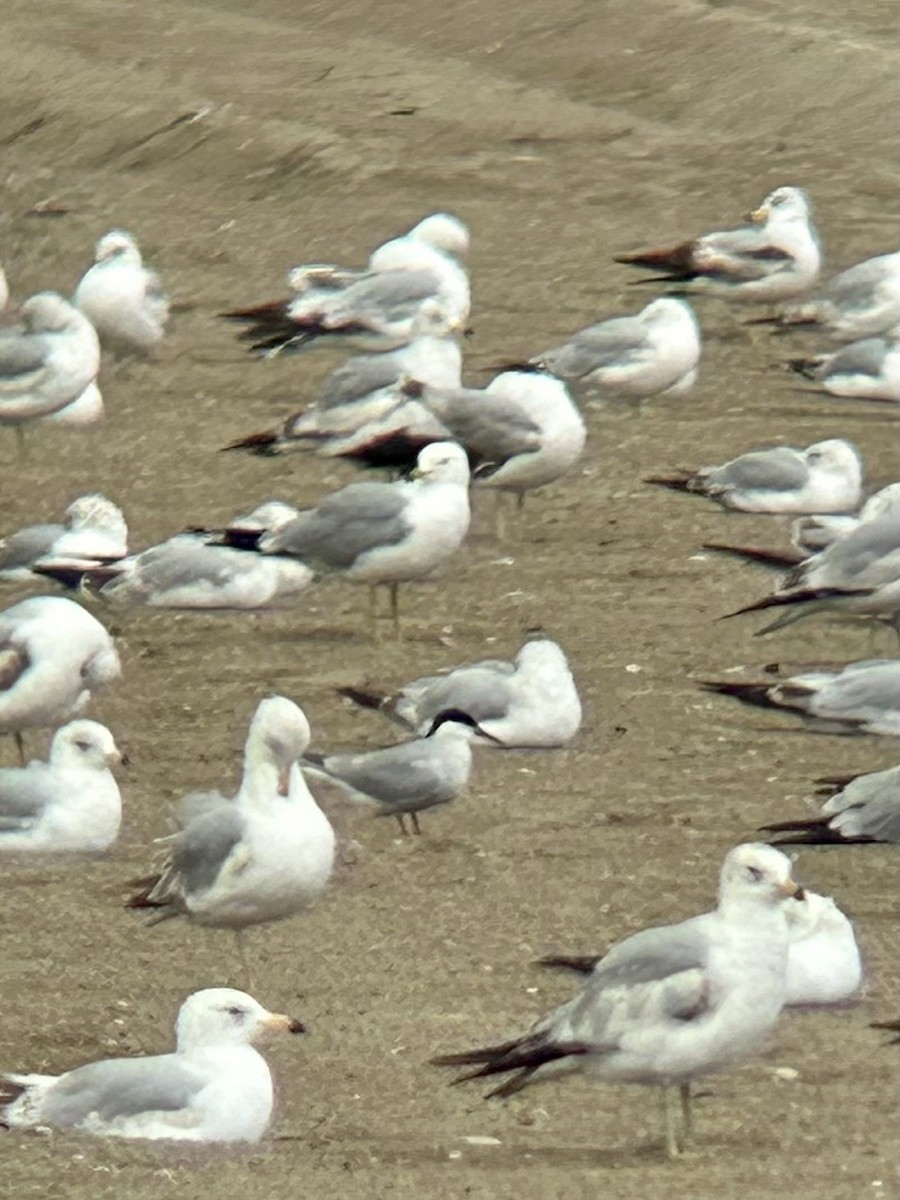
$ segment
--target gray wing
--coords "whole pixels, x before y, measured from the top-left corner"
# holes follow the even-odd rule
[[[758,227],[747,227],[739,229],[707,234],[696,241],[694,251],[694,261],[704,275],[732,282],[749,282],[767,277],[789,268],[793,263],[793,256],[769,243],[764,229]]]
[[[586,328],[577,333],[565,344],[538,356],[554,374],[576,379],[613,364],[624,365],[647,348],[648,340],[647,327],[635,318],[615,318]]]
[[[898,554],[900,550],[900,512],[893,510],[880,517],[862,523],[845,538],[833,543],[808,563],[806,569],[800,568],[785,581],[789,587],[795,578],[801,583],[813,583],[848,589],[872,587],[895,581],[900,573]]]
[[[890,769],[857,777],[823,806],[823,815],[835,814],[830,825],[849,837],[871,837],[881,842],[900,843],[900,766]]]
[[[229,582],[246,559],[241,557],[244,552],[228,547],[208,544],[200,538],[189,535],[180,535],[143,552],[133,560],[134,570],[125,570],[102,588],[103,597],[140,600],[202,582],[209,582],[221,587]]]
[[[829,356],[821,377],[826,378],[844,374],[860,374],[878,378],[881,373],[886,355],[893,348],[893,343],[884,338],[867,338],[851,344]]]
[[[369,753],[326,756],[323,764],[328,774],[345,783],[355,790],[380,802],[390,812],[416,807],[423,803],[439,803],[452,798],[452,793],[445,795],[440,786],[441,778],[440,765],[426,747],[418,741]]]
[[[44,339],[39,335],[33,335],[8,333],[0,338],[0,395],[5,388],[15,390],[29,383],[29,376],[35,375],[45,367],[48,348]]]
[[[441,284],[440,276],[433,270],[421,268],[374,272],[345,290],[336,304],[328,306],[326,318],[328,324],[355,319],[388,323],[413,317],[423,301],[439,291]]]
[[[742,490],[757,490],[786,491],[802,488],[808,480],[808,468],[796,452],[785,447],[778,447],[771,450],[750,452],[720,467],[705,469],[699,473],[700,478],[721,486]]]
[[[472,716],[477,723],[504,717],[509,709],[510,699],[510,684],[514,671],[504,676],[491,671],[471,670],[451,674],[445,677],[435,677],[430,685],[417,695],[411,694],[417,708],[417,723],[429,722],[441,711],[448,708],[458,708]]]
[[[886,661],[855,664],[827,682],[811,699],[808,710],[818,716],[850,720],[873,720],[891,710],[900,710],[900,661]]]
[[[420,401],[471,454],[482,460],[493,463],[501,463],[517,455],[539,450],[541,446],[540,428],[515,402],[471,389],[454,389],[448,390],[425,388]]]
[[[377,547],[399,544],[407,535],[410,528],[405,514],[408,499],[397,485],[365,482],[350,485],[325,499],[316,509],[287,524],[264,539],[261,544],[265,552],[282,552],[296,556],[313,568],[338,570],[349,568],[364,553]]]
[[[399,380],[401,368],[395,352],[381,354],[363,355],[352,358],[334,371],[325,381],[315,401],[316,409],[326,410],[359,401],[384,388],[393,386]]]
[[[61,1127],[73,1127],[95,1113],[103,1122],[153,1111],[173,1111],[187,1108],[207,1081],[173,1054],[146,1058],[104,1060],[83,1066],[68,1073],[47,1093],[43,1105],[43,1115],[48,1123]]]
[[[218,806],[211,806],[194,819],[176,838],[167,874],[178,878],[183,893],[203,892],[214,884],[224,863],[242,840],[245,827],[243,815],[233,803],[226,802]]]
[[[12,572],[27,568],[48,552],[59,537],[65,532],[65,528],[58,524],[46,524],[26,527],[12,534],[0,543],[0,578],[6,572]]]
[[[52,772],[43,764],[36,764],[24,769],[8,768],[0,770],[0,832],[14,832],[28,829],[38,820],[47,806],[55,799],[58,792],[58,783],[54,780]]]
[[[819,297],[845,313],[862,312],[871,306],[874,291],[892,272],[891,255],[885,255],[864,261],[833,277],[822,290]]]

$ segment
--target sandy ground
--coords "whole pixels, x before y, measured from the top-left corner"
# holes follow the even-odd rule
[[[261,618],[133,612],[109,617],[123,647],[125,678],[96,708],[131,754],[124,838],[113,856],[87,865],[15,864],[3,872],[0,1063],[56,1072],[101,1054],[165,1049],[176,1007],[193,988],[240,980],[229,937],[173,924],[148,932],[119,908],[124,882],[142,871],[180,793],[234,779],[247,720],[260,695],[275,688],[303,702],[320,748],[380,743],[390,728],[341,704],[332,686],[354,680],[393,682],[471,657],[515,652],[525,628],[540,622],[568,649],[586,700],[586,725],[572,748],[550,755],[483,753],[470,797],[428,817],[422,841],[400,843],[390,823],[355,819],[362,851],[309,916],[253,934],[250,950],[259,998],[308,1020],[314,1036],[272,1049],[282,1100],[274,1134],[251,1152],[186,1151],[57,1135],[4,1137],[5,1175],[20,1196],[224,1197],[650,1197],[665,1187],[693,1200],[880,1197],[894,1194],[896,1055],[866,1023],[896,1012],[896,856],[886,848],[810,851],[799,856],[798,874],[854,917],[868,966],[864,1003],[847,1013],[785,1018],[767,1055],[710,1082],[700,1106],[698,1155],[672,1166],[660,1157],[657,1099],[644,1091],[580,1085],[534,1090],[512,1104],[487,1103],[425,1064],[430,1054],[511,1031],[566,994],[569,984],[529,965],[542,951],[595,949],[643,925],[688,915],[711,904],[721,854],[765,821],[805,811],[817,775],[889,766],[896,748],[884,740],[827,738],[700,693],[692,680],[775,661],[850,660],[894,651],[886,636],[815,621],[754,641],[754,620],[713,620],[770,587],[765,571],[696,557],[705,538],[772,539],[772,521],[726,516],[709,504],[643,487],[641,477],[660,468],[718,460],[758,443],[853,436],[876,483],[896,473],[896,425],[881,411],[800,394],[774,365],[785,348],[743,328],[736,313],[710,302],[699,310],[708,339],[701,381],[691,396],[634,414],[594,412],[584,469],[530,504],[522,529],[498,546],[485,506],[453,575],[409,592],[409,640],[373,646],[361,633],[364,596],[340,584],[311,595],[290,612]],[[271,0],[6,2],[0,56],[0,135],[3,187],[0,252],[16,294],[75,284],[96,235],[117,224],[135,231],[182,306],[159,362],[104,367],[109,419],[98,436],[40,434],[26,463],[16,462],[11,435],[0,446],[3,529],[57,514],[74,495],[99,487],[125,506],[136,545],[274,494],[303,503],[353,476],[321,461],[224,458],[216,448],[298,407],[337,360],[327,352],[265,364],[246,358],[213,313],[273,293],[289,265],[310,260],[361,262],[371,246],[435,207],[456,210],[474,230],[475,334],[467,348],[470,371],[542,348],[559,335],[646,298],[610,260],[614,252],[734,220],[778,183],[800,182],[812,192],[832,269],[891,247],[897,221],[893,6],[882,2],[627,0],[502,3],[289,5]],[[29,215],[46,201],[70,210],[58,218]]]

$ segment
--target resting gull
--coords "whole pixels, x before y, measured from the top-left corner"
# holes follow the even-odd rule
[[[72,303],[90,320],[104,344],[145,352],[152,350],[161,342],[169,315],[169,301],[156,272],[144,266],[140,250],[134,236],[121,230],[113,230],[100,238],[96,244],[94,265],[84,274],[76,289]]]
[[[93,564],[114,561],[127,555],[127,528],[121,509],[99,493],[79,497],[66,508],[63,522],[27,526],[0,540],[0,580],[21,582],[31,577],[31,567],[46,556],[60,555]]]
[[[765,831],[780,834],[775,844],[847,844],[880,842],[900,844],[900,767],[895,766],[886,770],[855,776],[847,780],[841,780],[824,805],[819,815],[811,817],[769,824],[763,827]]]
[[[751,215],[752,226],[726,231],[709,233],[670,248],[617,255],[615,261],[662,272],[661,276],[648,282],[673,281],[683,284],[687,290],[731,299],[767,302],[790,300],[805,294],[818,280],[821,262],[821,253],[807,195],[798,187],[780,187],[771,193]]]
[[[575,1073],[612,1082],[652,1084],[663,1088],[666,1101],[666,1146],[670,1157],[679,1154],[690,1132],[689,1086],[692,1080],[721,1069],[759,1048],[774,1026],[785,1002],[789,935],[785,904],[803,892],[791,878],[791,863],[787,856],[766,845],[740,845],[727,855],[722,868],[717,909],[711,917],[709,934],[700,945],[677,925],[647,931],[614,947],[577,996],[541,1019],[527,1033],[496,1045],[434,1059],[437,1065],[476,1067],[462,1080],[508,1073],[509,1077],[489,1094],[507,1097],[536,1082]],[[680,1140],[669,1098],[674,1086],[681,1090],[685,1129]]]
[[[850,342],[886,333],[900,323],[900,251],[870,258],[832,277],[821,290],[802,300],[785,308],[777,318],[762,318],[762,323],[773,324],[787,330],[797,326],[815,328],[837,341]]]
[[[541,638],[526,642],[513,661],[491,660],[451,668],[447,673],[417,679],[393,693],[353,687],[340,687],[338,692],[361,706],[382,711],[387,716],[424,737],[439,712],[454,707],[471,715],[494,740],[488,743],[508,748],[554,748],[570,742],[581,726],[582,707],[566,656],[558,644],[549,639]]]
[[[269,1032],[305,1033],[305,1026],[294,1018],[269,1012],[247,993],[228,988],[209,988],[191,994],[181,1007],[176,1021],[176,1051],[161,1055],[100,1060],[58,1075],[7,1074],[0,1083],[2,1122],[8,1128],[52,1127],[108,1136],[202,1142],[257,1142],[270,1124],[274,1102],[273,1081],[266,1061],[251,1044]]]
[[[0,852],[44,851],[63,852],[97,852],[107,849],[117,838],[121,821],[121,798],[118,786],[110,769],[123,761],[110,730],[94,721],[79,719],[64,726],[53,735],[48,762],[31,761],[26,768],[0,768]]]
[[[693,472],[683,472],[670,476],[651,476],[644,481],[675,490],[706,495],[726,507],[747,512],[785,513],[853,513],[862,501],[862,465],[859,452],[853,444],[843,439],[831,439],[800,450],[788,447],[778,447],[750,452],[718,466],[704,466]]]
[[[819,384],[823,391],[834,396],[897,403],[900,399],[900,328],[895,328],[887,334],[854,342],[832,353],[789,360],[788,366],[805,377]]]

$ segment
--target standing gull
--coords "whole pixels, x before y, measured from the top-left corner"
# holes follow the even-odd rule
[[[779,836],[775,844],[850,844],[880,842],[900,844],[900,766],[881,771],[859,775],[841,783],[826,802],[818,816],[769,824],[763,827],[764,831],[790,836]]]
[[[315,571],[342,574],[351,581],[365,583],[371,588],[373,621],[375,590],[380,583],[390,586],[392,620],[399,634],[398,588],[401,582],[420,580],[445,563],[458,551],[468,530],[470,516],[468,495],[469,469],[465,452],[451,441],[427,445],[419,455],[414,480],[391,483],[364,482],[352,484],[326,498],[316,507],[259,540],[262,553],[279,553],[297,557]]]
[[[200,925],[233,929],[242,955],[241,930],[249,926],[293,916],[313,904],[322,894],[332,874],[335,838],[332,827],[311,796],[297,764],[310,742],[310,728],[300,707],[284,697],[276,696],[262,700],[250,725],[244,756],[244,772],[239,791],[229,800],[217,793],[185,799],[187,823],[173,839],[171,852],[160,873],[141,881],[138,892],[127,902],[127,907],[157,909],[152,924],[182,915]]]
[[[43,596],[26,599],[0,613],[0,733],[13,734],[24,763],[23,731],[30,729],[55,727],[77,715],[86,707],[94,691],[118,678],[121,670],[119,658],[112,639],[104,627],[80,605],[64,597]]]
[[[704,466],[693,472],[684,472],[671,476],[651,476],[644,481],[675,490],[706,495],[726,507],[748,512],[779,513],[852,513],[858,508],[862,498],[862,466],[859,452],[853,444],[842,439],[831,439],[810,446],[803,450],[785,447],[753,451],[718,466]]]
[[[403,835],[408,834],[404,816],[410,815],[413,833],[421,834],[418,812],[455,800],[468,786],[472,765],[471,737],[473,733],[487,740],[497,741],[466,713],[453,708],[437,714],[427,734],[399,745],[366,752],[317,755],[306,754],[299,764],[305,775],[337,785],[353,802],[373,807],[379,816],[395,816]]]
[[[32,297],[22,306],[23,326],[0,331],[0,424],[15,427],[21,443],[25,423],[57,412],[79,398],[94,381],[100,366],[99,342],[91,322],[58,294],[46,291]]]
[[[107,849],[117,838],[121,821],[121,795],[110,769],[123,760],[109,729],[93,721],[78,719],[58,730],[52,740],[48,763],[33,761],[26,767],[0,769],[0,852],[42,851],[65,852],[97,852]]]
[[[689,1087],[692,1080],[718,1070],[759,1048],[774,1026],[785,1002],[788,947],[787,899],[803,894],[791,877],[788,856],[762,844],[738,846],[727,855],[722,868],[715,922],[703,944],[682,936],[680,925],[645,931],[638,946],[634,937],[613,948],[576,997],[539,1020],[528,1033],[489,1047],[435,1058],[436,1065],[476,1067],[465,1079],[510,1074],[490,1095],[509,1096],[536,1082],[576,1073],[613,1082],[651,1084],[664,1088],[667,1152],[675,1157],[683,1148],[669,1100],[674,1085],[681,1089],[686,1141],[690,1131]]]
[[[391,693],[351,687],[340,688],[338,692],[359,705],[381,711],[391,719],[424,737],[439,713],[451,707],[463,710],[474,718],[481,729],[492,735],[493,744],[509,748],[555,748],[569,742],[580,728],[583,708],[565,654],[556,642],[543,638],[526,642],[513,661],[491,660],[454,667],[445,674],[420,678]]]
[[[661,276],[648,282],[671,281],[683,284],[688,291],[713,295],[729,299],[770,302],[793,299],[806,293],[818,279],[821,261],[818,237],[812,223],[809,201],[805,193],[798,187],[780,187],[771,193],[750,216],[753,226],[706,234],[670,248],[617,255],[614,261],[663,272]]]
[[[270,1124],[274,1103],[274,1088],[268,1065],[252,1044],[268,1032],[305,1033],[301,1021],[267,1011],[247,993],[228,988],[211,988],[193,993],[182,1005],[176,1022],[176,1051],[161,1055],[99,1060],[60,1075],[10,1074],[0,1077],[0,1120],[8,1128],[52,1127],[117,1137],[205,1142],[257,1142]]]
[[[814,732],[845,734],[871,734],[892,737],[900,736],[900,660],[864,660],[836,669],[811,670],[776,683],[746,683],[726,681],[702,681],[701,686],[706,690],[730,696],[750,705],[781,710],[801,715]]]
[[[144,266],[138,244],[132,235],[121,230],[114,230],[100,238],[95,247],[95,263],[81,279],[74,294],[73,303],[91,321],[103,343],[143,352],[151,351],[161,341],[169,314],[169,301],[156,272]]]

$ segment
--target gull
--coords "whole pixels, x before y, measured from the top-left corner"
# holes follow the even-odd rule
[[[468,277],[462,263],[469,249],[469,233],[463,222],[448,213],[435,213],[423,219],[406,234],[379,247],[370,257],[367,270],[358,276],[340,277],[345,286],[310,289],[285,302],[270,302],[257,307],[225,313],[224,318],[250,326],[240,337],[251,341],[253,349],[273,353],[299,348],[320,336],[349,336],[366,349],[393,349],[410,342],[415,318],[424,303],[437,298],[453,323],[464,323],[469,313],[470,295]]]
[[[91,321],[103,343],[143,352],[152,351],[161,341],[169,314],[169,301],[156,272],[144,266],[140,250],[134,236],[121,230],[114,230],[99,238],[95,248],[95,262],[78,283],[73,300],[76,307]]]
[[[117,604],[188,610],[259,610],[275,607],[292,599],[314,580],[314,572],[303,563],[281,556],[268,558],[250,551],[211,542],[203,535],[184,532],[105,569],[86,571],[88,582],[96,586],[101,599]],[[38,565],[42,573],[69,577],[70,564]]]
[[[655,300],[635,315],[609,319],[582,329],[561,345],[537,355],[531,360],[566,381],[578,391],[593,397],[612,396],[638,400],[657,395],[679,395],[695,384],[701,351],[700,331],[690,304],[675,298],[663,297]]]
[[[243,779],[236,795],[228,799],[216,793],[186,799],[187,824],[172,840],[171,852],[160,872],[138,882],[138,890],[125,904],[130,908],[156,910],[150,924],[181,916],[199,925],[232,929],[243,961],[242,930],[248,926],[295,916],[320,898],[332,874],[335,839],[332,827],[310,794],[297,763],[309,745],[310,729],[303,711],[286,697],[272,696],[261,701],[252,720],[245,746]]]
[[[730,617],[768,609],[788,607],[788,611],[756,632],[757,636],[775,631],[807,616],[822,612],[836,612],[871,617],[884,617],[894,622],[900,632],[897,615],[900,610],[900,502],[896,501],[883,515],[860,523],[857,528],[798,565],[783,578],[775,593],[726,615]]]
[[[469,469],[465,452],[451,441],[427,445],[419,454],[413,480],[390,483],[363,482],[352,484],[326,497],[313,509],[261,538],[259,546],[263,554],[277,553],[296,557],[318,573],[339,573],[351,581],[367,584],[371,590],[373,623],[375,590],[379,584],[389,585],[393,623],[399,635],[398,584],[423,578],[447,562],[458,551],[468,530],[470,516],[468,495]]]
[[[93,326],[79,311],[56,293],[44,292],[31,297],[22,307],[23,326],[0,331],[0,424],[14,427],[22,444],[23,424],[57,412],[79,398],[96,378],[100,363],[99,343]]]
[[[443,306],[436,300],[427,300],[413,320],[409,343],[395,350],[352,357],[328,376],[311,405],[287,419],[283,426],[238,439],[223,448],[227,450],[243,449],[259,454],[272,454],[291,449],[320,445],[325,439],[349,434],[396,407],[397,398],[393,388],[405,378],[413,378],[433,387],[460,387],[462,361],[456,325],[448,320]]]
[[[94,426],[102,420],[105,414],[103,398],[99,388],[95,382],[90,384],[75,400],[43,418],[41,423],[65,428],[82,429]]]
[[[508,748],[556,748],[572,740],[581,725],[582,705],[565,655],[559,645],[546,637],[526,642],[513,661],[491,660],[455,667],[444,674],[419,678],[391,694],[352,687],[338,688],[340,694],[362,706],[382,711],[386,716],[423,737],[439,713],[449,708],[460,709],[475,718],[481,730],[492,736],[489,743]]]
[[[870,734],[894,737],[900,736],[900,660],[867,660],[849,664],[837,670],[825,669],[815,670],[792,676],[775,684],[720,681],[701,681],[700,686],[706,690],[730,696],[751,705],[800,714],[814,732],[845,734]]]
[[[704,466],[693,472],[685,471],[673,476],[648,477],[645,482],[664,486],[674,490],[703,494],[728,508],[749,512],[782,513],[853,513],[862,501],[862,465],[859,452],[853,444],[843,439],[831,439],[813,444],[802,450],[784,447],[753,451],[718,466]]]
[[[893,767],[886,770],[854,776],[847,780],[841,780],[817,816],[770,824],[763,827],[765,831],[781,835],[774,844],[850,844],[880,842],[900,844],[900,767]]]
[[[61,852],[98,852],[107,849],[117,838],[121,821],[121,798],[118,786],[110,768],[124,761],[107,727],[93,721],[80,719],[66,724],[53,735],[48,762],[31,761],[26,768],[0,768],[0,852],[44,851]]]
[[[855,531],[862,524],[885,515],[900,501],[900,483],[888,485],[870,496],[855,515],[846,514],[830,515],[808,515],[795,519],[791,525],[791,549],[778,549],[743,546],[721,543],[704,543],[703,548],[729,554],[735,557],[760,563],[769,567],[786,570],[794,568]]]
[[[473,733],[490,741],[497,741],[468,714],[458,709],[447,709],[437,714],[425,736],[398,745],[376,750],[352,753],[304,755],[300,762],[301,770],[309,777],[336,785],[351,801],[374,808],[379,816],[395,816],[403,835],[407,835],[405,816],[410,815],[413,834],[421,834],[418,812],[447,803],[457,798],[467,788],[472,766],[471,738]]]
[[[31,567],[46,556],[63,555],[94,564],[114,561],[127,555],[127,527],[120,509],[99,493],[77,497],[66,509],[63,522],[27,526],[0,540],[0,581],[22,581],[31,578]]]
[[[534,1083],[574,1073],[611,1082],[653,1084],[664,1089],[667,1149],[671,1157],[683,1149],[669,1101],[673,1086],[681,1089],[685,1142],[690,1132],[689,1086],[692,1080],[723,1068],[759,1048],[774,1027],[785,1001],[789,935],[785,907],[789,898],[803,894],[791,877],[791,860],[770,846],[750,844],[736,847],[726,856],[721,872],[718,907],[711,917],[709,936],[699,947],[695,938],[682,938],[680,925],[644,931],[639,948],[634,937],[614,947],[577,996],[536,1022],[528,1033],[485,1048],[436,1058],[434,1064],[477,1068],[460,1080],[510,1074],[490,1095],[509,1096]]]
[[[229,988],[208,988],[191,994],[181,1006],[175,1027],[176,1049],[161,1055],[99,1060],[58,1075],[8,1074],[0,1077],[0,1119],[7,1128],[51,1127],[116,1137],[204,1142],[257,1142],[270,1124],[274,1103],[273,1081],[266,1061],[251,1044],[269,1032],[306,1033],[301,1021],[269,1012],[247,993]]]
[[[818,280],[821,262],[819,240],[812,223],[809,201],[803,189],[785,186],[774,190],[750,216],[753,226],[706,234],[670,248],[617,255],[614,261],[663,272],[661,276],[648,282],[672,281],[684,284],[689,291],[733,299],[766,302],[791,300],[806,293]]]
[[[77,715],[85,708],[96,690],[119,677],[121,670],[119,658],[112,639],[102,624],[78,604],[64,597],[40,596],[24,600],[0,613],[0,733],[13,734],[24,763],[23,732],[28,729],[57,727]]]
[[[900,253],[896,252],[870,258],[832,277],[821,290],[788,307],[776,318],[763,318],[762,323],[774,324],[784,329],[800,326],[812,327],[837,341],[850,342],[884,334],[900,324]]]
[[[896,327],[887,334],[854,342],[832,353],[789,360],[788,366],[803,376],[820,384],[823,391],[833,396],[900,403],[900,330]]]
[[[847,1004],[859,990],[862,980],[862,963],[852,924],[831,898],[804,889],[802,898],[784,908],[788,929],[788,954],[786,976],[785,1007],[804,1008]],[[650,950],[661,929],[640,931],[617,945],[606,955],[570,956],[549,955],[539,960],[539,965],[565,968],[584,975],[605,971],[624,959],[639,959],[646,945]],[[690,918],[676,925],[664,927],[686,950],[693,945],[698,956],[703,953],[717,929],[719,915],[714,911]]]
[[[486,487],[515,495],[521,509],[527,492],[557,481],[579,460],[587,436],[584,421],[564,383],[549,374],[533,369],[502,372],[483,390],[459,388],[443,389],[410,380],[397,389],[403,398],[395,411],[379,420],[373,420],[348,437],[331,439],[322,451],[326,456],[347,458],[371,466],[391,465],[406,470],[425,444],[440,438],[452,439],[462,445],[469,457],[475,485]]]

